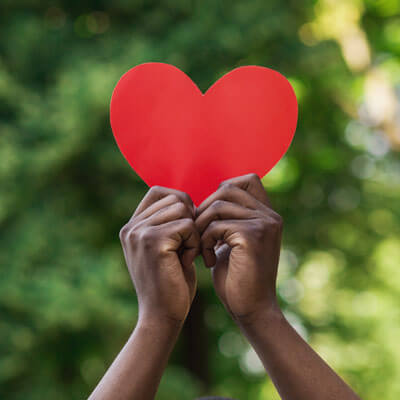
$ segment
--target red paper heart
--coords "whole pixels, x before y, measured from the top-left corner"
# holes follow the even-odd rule
[[[149,186],[158,185],[169,187],[187,192],[197,205],[217,188],[222,180],[252,172],[262,177],[277,163],[287,150],[293,138],[297,122],[297,103],[295,94],[288,80],[276,71],[261,66],[245,66],[233,70],[222,77],[203,94],[188,76],[176,67],[161,63],[147,63],[136,66],[123,75],[114,90],[111,101],[111,126],[119,148],[131,166]]]

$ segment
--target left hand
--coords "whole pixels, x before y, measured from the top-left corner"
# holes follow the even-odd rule
[[[186,318],[196,291],[196,275],[193,261],[199,252],[200,242],[198,232],[193,221],[194,213],[193,203],[186,193],[171,189],[157,186],[153,186],[140,203],[131,219],[120,231],[120,237],[127,265],[136,290],[139,306],[139,321],[148,323],[150,321],[171,321],[180,326]]]
[[[232,317],[239,322],[245,322],[257,317],[261,313],[277,306],[275,289],[280,250],[282,231],[282,218],[271,209],[269,201],[259,177],[254,173],[224,181],[220,186],[217,191],[212,194],[197,208],[195,224],[201,236],[201,249],[204,260],[207,267],[212,267],[213,280],[216,291],[221,300]]]

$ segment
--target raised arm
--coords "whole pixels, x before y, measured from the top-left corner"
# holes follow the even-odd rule
[[[199,235],[193,221],[194,208],[189,196],[181,192],[159,187],[153,187],[144,198],[127,224],[121,229],[120,237],[127,265],[138,296],[139,314],[137,325],[126,344],[89,398],[91,400],[150,400],[154,398],[163,372],[192,302],[196,288],[196,277],[193,261],[199,252]]]
[[[204,201],[197,210],[196,225],[201,235],[202,254],[207,266],[212,268],[214,285],[217,293],[226,308],[256,351],[283,400],[355,400],[359,398],[350,388],[313,350],[297,333],[286,320],[278,305],[275,288],[281,241],[282,229],[282,218],[272,210],[262,185],[257,175],[250,174],[223,182],[218,190]]]

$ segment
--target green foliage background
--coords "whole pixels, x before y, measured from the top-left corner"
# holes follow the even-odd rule
[[[147,61],[169,62],[184,70],[204,91],[224,73],[240,65],[256,64],[276,68],[291,80],[299,99],[299,122],[296,136],[288,154],[263,181],[278,212],[285,218],[285,232],[279,279],[279,297],[288,317],[310,344],[366,399],[397,400],[400,396],[400,208],[400,161],[397,153],[400,147],[400,2],[396,0],[255,0],[247,1],[119,0],[43,1],[23,0],[1,0],[0,8],[0,399],[81,399],[88,395],[124,343],[135,324],[137,308],[134,292],[123,259],[117,234],[147,190],[120,154],[110,131],[108,106],[112,90],[119,77],[132,66]],[[185,329],[165,375],[157,399],[190,399],[205,392],[245,399],[278,399],[272,385],[261,371],[257,359],[229,319],[213,293],[208,272],[199,266],[199,301],[191,319],[199,330]]]

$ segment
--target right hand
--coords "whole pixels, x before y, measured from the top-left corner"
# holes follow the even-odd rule
[[[259,177],[255,174],[249,174],[224,181],[216,191],[203,201],[196,211],[197,217],[195,223],[201,235],[202,253],[206,266],[211,267],[214,284],[216,292],[228,311],[237,322],[244,324],[257,319],[270,311],[279,311],[278,306],[275,287],[282,235],[282,218],[272,210],[266,193]]]
[[[199,253],[200,245],[200,237],[193,220],[194,216],[194,207],[191,199],[186,193],[158,186],[154,186],[150,189],[137,208],[131,219],[120,231],[120,238],[128,268],[137,293],[139,308],[139,321],[167,321],[180,324],[185,320],[194,297],[196,288],[196,275],[193,261]]]

